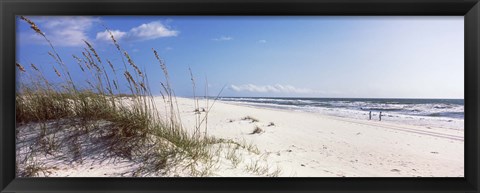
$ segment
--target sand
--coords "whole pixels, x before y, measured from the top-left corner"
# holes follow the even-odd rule
[[[280,176],[317,177],[419,177],[464,177],[464,134],[463,130],[407,125],[389,122],[387,117],[383,121],[371,120],[361,120],[327,116],[314,113],[252,107],[217,101],[209,113],[208,120],[208,134],[218,137],[236,140],[243,140],[256,145],[261,152],[269,154],[267,160],[272,165],[276,165],[281,168],[282,172]],[[193,110],[195,105],[191,99],[179,98],[178,103],[183,115],[182,120],[187,127],[195,123]],[[259,134],[250,134],[254,129],[256,125],[265,131]],[[255,117],[259,122],[253,122],[241,119],[247,116]],[[274,122],[274,126],[268,126],[270,122]],[[200,105],[204,104],[204,101],[200,101]]]
[[[213,145],[212,151],[218,150],[217,157],[213,163],[199,166],[199,168],[209,168],[207,172],[200,176],[222,176],[226,177],[249,176],[312,177],[454,177],[464,177],[464,151],[463,130],[401,124],[396,122],[389,122],[387,117],[383,121],[353,119],[329,116],[313,113],[253,107],[225,102],[217,101],[208,114],[208,125],[205,133],[218,139],[228,139],[249,145],[250,148],[233,149],[225,144]],[[61,151],[50,155],[34,155],[33,160],[41,163],[47,170],[39,176],[66,177],[159,176],[191,176],[184,167],[175,168],[166,173],[151,171],[136,174],[142,160],[128,160],[113,156],[105,156],[102,147],[101,132],[98,139],[80,139],[82,158],[82,162],[73,162],[74,158],[62,157],[62,151],[72,151],[67,148],[61,148]],[[185,98],[178,98],[178,105],[183,125],[189,132],[193,132],[195,123],[194,100]],[[29,136],[37,127],[21,127],[17,141],[17,159],[23,159],[22,156],[32,144]],[[156,97],[157,106],[162,110],[163,104],[161,97]],[[261,133],[251,134],[257,126],[261,129]],[[205,101],[199,100],[200,110],[205,107]],[[259,121],[244,120],[248,115]],[[205,117],[205,112],[200,112],[201,117]],[[203,125],[202,132],[206,130]],[[23,165],[19,169],[25,169]]]

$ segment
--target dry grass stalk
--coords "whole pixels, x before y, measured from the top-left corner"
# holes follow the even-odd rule
[[[25,21],[29,24],[30,24],[31,29],[33,29],[36,33],[41,35],[44,36],[46,35],[38,28],[38,27],[34,22],[27,18],[23,16],[20,17],[20,18]]]
[[[26,72],[25,68],[20,64],[17,62],[16,61],[16,65],[18,69],[22,72]]]
[[[81,70],[91,76],[86,79],[88,85],[81,89],[71,77],[70,72],[60,56],[46,36],[34,22],[25,17],[21,17],[37,33],[43,36],[50,46],[52,50],[49,54],[56,63],[53,68],[57,76],[64,78],[65,82],[55,85],[50,84],[39,68],[32,63],[30,67],[39,73],[40,79],[31,78],[29,84],[20,84],[16,97],[16,121],[23,124],[52,122],[71,124],[80,122],[85,131],[87,136],[99,128],[87,126],[100,121],[107,122],[113,126],[106,129],[116,143],[111,145],[111,150],[130,158],[134,156],[152,156],[139,151],[149,143],[151,146],[152,139],[168,141],[171,146],[158,145],[154,146],[164,152],[173,152],[172,155],[178,163],[190,159],[193,167],[197,161],[212,161],[213,154],[209,149],[213,139],[208,137],[201,138],[198,130],[194,136],[187,133],[182,126],[178,105],[174,92],[171,86],[168,70],[165,63],[159,56],[156,50],[152,49],[155,57],[159,62],[165,78],[166,84],[161,83],[162,91],[160,92],[165,103],[166,119],[160,118],[148,81],[146,74],[142,72],[130,56],[120,45],[111,32],[107,29],[124,65],[124,77],[123,81],[128,83],[131,93],[120,94],[121,83],[117,77],[115,66],[106,58],[115,78],[110,81],[111,76],[102,63],[102,59],[95,49],[93,45],[84,40],[86,47],[80,56],[72,55]],[[206,120],[209,112],[224,88],[210,105],[207,98],[205,114],[202,120],[199,116],[197,120],[198,125],[205,123],[205,134],[207,130]],[[166,167],[166,162],[163,155],[154,155],[159,157],[159,161],[155,163],[153,168],[158,169]],[[80,148],[75,141],[72,147],[74,157],[82,157]],[[46,137],[48,149],[54,149],[56,142]],[[133,76],[128,69],[125,59],[129,62],[129,67],[134,69],[137,76]],[[126,96],[134,100],[130,103],[117,96]],[[22,72],[26,72],[25,68],[17,62],[16,66]],[[118,93],[114,94],[111,82]],[[38,81],[45,81],[44,85]],[[200,106],[197,99],[196,106]],[[201,174],[208,174],[207,170]],[[194,86],[193,73],[191,73]]]

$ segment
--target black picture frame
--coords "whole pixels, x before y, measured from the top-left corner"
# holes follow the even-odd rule
[[[479,87],[480,7],[479,0],[274,0],[126,0],[70,0],[66,1],[54,0],[0,0],[1,21],[0,26],[1,35],[0,94],[0,188],[1,192],[171,192],[463,192],[479,192],[479,119]],[[460,15],[465,17],[465,146],[465,177],[461,178],[268,178],[15,178],[15,66],[15,15],[429,15],[433,16],[446,15]]]

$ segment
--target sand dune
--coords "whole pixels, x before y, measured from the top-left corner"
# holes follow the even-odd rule
[[[241,149],[233,149],[224,144],[213,145],[212,150],[221,149],[212,165],[200,165],[199,168],[208,167],[209,172],[201,175],[230,177],[245,176],[323,177],[462,177],[464,173],[464,153],[463,130],[408,125],[391,122],[386,118],[381,122],[374,120],[362,120],[328,116],[313,113],[243,106],[226,102],[217,101],[209,112],[207,130],[203,126],[201,131],[218,139],[228,139],[248,145],[256,151]],[[32,160],[39,163],[47,169],[40,175],[55,177],[171,176],[192,176],[181,163],[167,171],[155,171],[148,168],[140,168],[145,160],[140,157],[136,159],[127,159],[108,153],[107,149],[112,146],[101,129],[97,129],[92,137],[70,135],[73,128],[53,127],[58,129],[53,136],[57,138],[60,143],[59,151],[48,154],[34,154]],[[35,138],[39,130],[35,125],[19,126],[17,142],[17,160],[27,159],[26,152],[36,148]],[[189,132],[193,132],[196,119],[195,105],[193,99],[178,98],[178,105],[183,125]],[[156,97],[157,108],[162,109],[163,101],[161,97]],[[73,151],[78,151],[80,160],[68,155]],[[199,101],[200,109],[206,108],[205,101]],[[70,145],[74,136],[77,145]],[[260,130],[257,134],[253,132],[257,126]],[[200,112],[200,116],[204,117],[206,112]],[[25,166],[20,165],[20,170],[25,170]],[[77,146],[78,150],[70,149]],[[253,118],[257,121],[244,118]],[[143,151],[151,151],[147,148]]]

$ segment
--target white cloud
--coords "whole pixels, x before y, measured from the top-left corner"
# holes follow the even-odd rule
[[[140,39],[144,40],[160,38],[160,37],[164,37],[177,36],[179,32],[174,30],[172,30],[167,27],[161,23],[157,21],[149,23],[140,25],[140,26],[133,28],[129,31],[129,37],[136,39]]]
[[[112,41],[110,33],[109,34],[108,30],[103,31],[105,32],[101,32],[97,33],[96,38],[98,40],[108,41]],[[119,40],[123,38],[127,33],[119,30],[112,30],[109,32],[111,32],[116,40]]]
[[[242,85],[231,85],[230,88],[231,89],[237,92],[246,92],[267,93],[289,93],[302,94],[306,94],[321,93],[319,92],[311,89],[303,88],[297,88],[293,86],[289,85],[283,85],[279,84],[271,85],[259,85],[249,84],[246,84]]]
[[[171,29],[160,22],[156,21],[150,23],[142,24],[131,29],[127,32],[122,31],[118,30],[111,30],[116,40],[124,39],[131,40],[148,40],[155,39],[163,37],[168,37],[177,36],[180,32]],[[96,36],[98,40],[105,40],[110,41],[110,35],[107,30],[103,32],[99,32]]]
[[[220,36],[222,37],[212,39],[212,40],[217,41],[226,41],[233,40],[233,38],[229,36]]]
[[[263,40],[259,40],[258,43],[267,43],[267,41],[262,39]]]
[[[83,16],[43,16],[39,17],[28,17],[37,24],[54,46],[85,46],[84,40],[91,41],[87,34],[95,22],[100,22],[99,18]],[[177,36],[180,32],[172,29],[158,21],[147,23],[145,23],[133,28],[128,31],[115,30],[111,30],[112,33],[117,40],[125,39],[132,40],[147,40],[165,37]],[[20,33],[17,39],[22,42],[29,43],[47,44],[47,42],[39,35],[32,30]],[[96,33],[95,39],[103,41],[111,41],[110,34],[107,30]]]
[[[99,21],[98,18],[83,16],[51,16],[47,17],[28,17],[37,24],[54,46],[79,46],[84,45],[83,40],[89,40],[87,32],[95,22]],[[45,44],[47,43],[40,35],[36,34],[35,35],[33,31],[30,31],[20,34],[20,38],[27,42],[32,43],[36,43]]]

